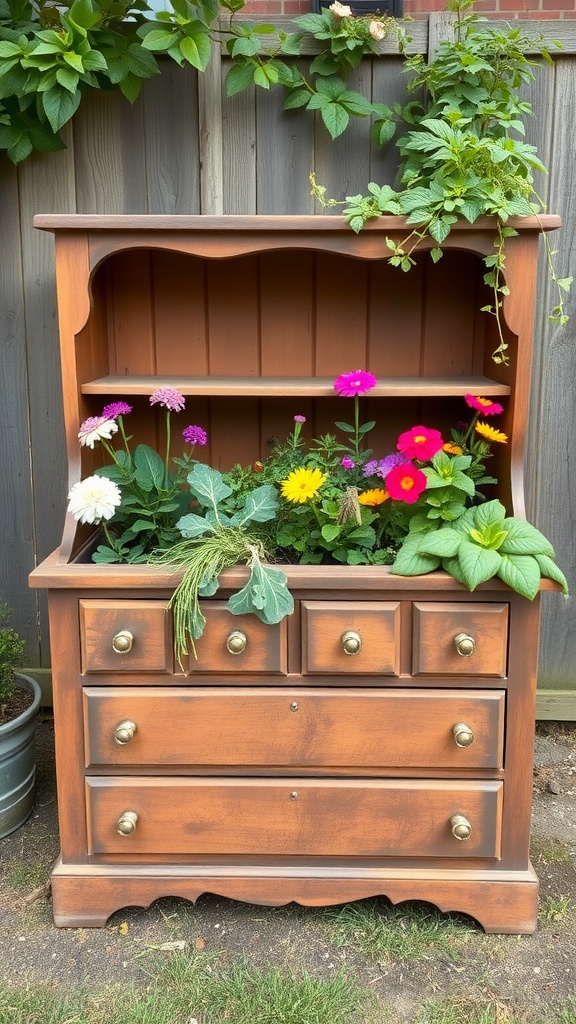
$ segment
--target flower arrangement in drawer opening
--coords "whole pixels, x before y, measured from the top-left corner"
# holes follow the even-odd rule
[[[458,423],[445,438],[437,428],[418,423],[400,434],[394,452],[374,452],[365,444],[376,421],[360,423],[360,397],[375,388],[378,379],[365,369],[341,374],[334,382],[334,393],[352,399],[352,422],[336,421],[336,431],[305,444],[302,434],[305,417],[296,413],[286,440],[274,444],[266,460],[221,473],[197,459],[208,438],[202,426],[188,425],[182,433],[186,448],[181,457],[171,459],[171,414],[185,409],[185,397],[170,386],[155,389],[149,403],[166,411],[166,449],[162,455],[144,443],[131,448],[126,420],[133,408],[124,401],[113,402],[81,424],[79,439],[82,446],[102,445],[112,462],[71,487],[68,510],[79,522],[99,525],[103,539],[91,557],[98,563],[167,563],[184,572],[171,600],[177,657],[183,658],[206,625],[199,599],[216,594],[220,572],[239,562],[249,567],[248,583],[228,600],[232,614],[254,613],[266,623],[276,623],[293,611],[293,601],[281,563],[388,565],[392,574],[412,577],[441,568],[470,590],[496,576],[529,600],[537,594],[542,576],[552,578],[567,593],[566,578],[555,562],[554,548],[542,533],[523,519],[508,516],[500,501],[484,499],[482,487],[498,482],[485,471],[493,446],[507,444],[507,436],[497,426],[503,407],[492,399],[465,394],[466,420]]]

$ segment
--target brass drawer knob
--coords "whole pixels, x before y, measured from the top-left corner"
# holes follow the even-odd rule
[[[458,654],[463,657],[470,657],[475,653],[476,647],[476,642],[472,636],[464,632],[460,632],[454,636],[454,643]]]
[[[122,630],[114,636],[112,640],[112,647],[115,653],[120,654],[126,654],[132,649],[134,638],[133,634],[128,630]]]
[[[465,841],[469,839],[471,835],[472,829],[471,823],[462,815],[456,814],[451,817],[450,822],[452,834],[458,841]]]
[[[226,647],[229,652],[234,655],[241,654],[246,649],[247,643],[247,636],[241,631],[237,630],[230,633],[226,641]]]
[[[136,812],[131,810],[126,810],[120,816],[116,824],[116,829],[117,833],[123,836],[129,836],[135,832],[138,820],[138,816]]]
[[[452,729],[456,745],[461,748],[465,748],[471,746],[474,741],[474,735],[473,730],[464,723],[460,722],[454,725]]]
[[[358,654],[360,652],[362,645],[362,640],[360,634],[355,631],[349,630],[344,633],[341,638],[342,646],[345,654],[353,656]]]
[[[114,740],[119,745],[126,745],[132,740],[137,730],[137,726],[136,723],[130,720],[126,720],[119,723],[114,730]]]

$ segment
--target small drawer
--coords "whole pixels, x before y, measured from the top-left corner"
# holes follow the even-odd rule
[[[508,626],[508,605],[493,603],[415,603],[413,607],[413,662],[412,671],[414,675],[463,676],[488,676],[504,678],[507,672]]]
[[[188,669],[190,673],[249,674],[287,674],[287,660],[286,618],[276,625],[267,625],[252,614],[238,616],[231,613],[223,601],[202,602],[202,612],[207,620],[203,635],[195,644],[197,659],[192,655],[189,660]]]
[[[167,602],[152,600],[79,600],[82,673],[100,672],[124,674],[129,673],[153,673],[171,674],[173,670],[173,647],[171,618],[167,611]]]
[[[322,780],[293,777],[285,779],[154,778],[120,779],[91,777],[86,780],[88,817],[88,852],[92,854],[159,855],[249,855],[390,857],[495,858],[500,857],[502,794],[503,784],[497,781],[405,780]]]
[[[231,766],[318,769],[381,769],[385,768],[500,769],[503,763],[504,691],[333,688],[165,687],[84,687],[84,711],[86,766],[128,767],[153,765],[226,767]]]
[[[302,601],[302,673],[307,674],[357,674],[398,675],[400,670],[400,602]]]

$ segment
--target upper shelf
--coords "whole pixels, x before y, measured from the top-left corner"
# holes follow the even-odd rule
[[[278,397],[298,396],[303,397],[325,397],[335,396],[333,378],[321,377],[292,378],[284,377],[214,377],[122,376],[110,375],[81,384],[81,393],[99,395],[151,395],[156,388],[167,387],[174,388],[184,395],[197,396]],[[421,377],[379,378],[378,383],[369,393],[369,397],[410,397],[461,396],[468,393],[505,396],[511,393],[511,387],[483,376],[465,377],[443,377]]]

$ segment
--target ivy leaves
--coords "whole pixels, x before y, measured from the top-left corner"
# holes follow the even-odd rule
[[[542,576],[555,580],[566,594],[568,590],[566,578],[554,561],[555,554],[552,545],[538,529],[521,519],[506,516],[505,509],[498,500],[468,509],[456,522],[432,531],[409,532],[390,571],[399,575],[410,576],[429,572],[441,567],[473,592],[479,584],[497,576],[515,591],[531,600],[537,595]]]

